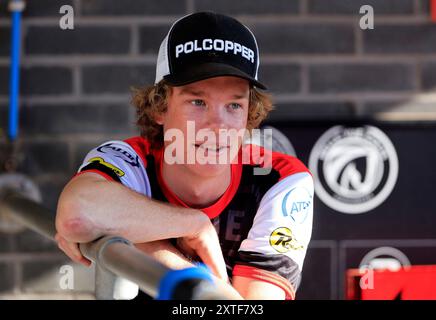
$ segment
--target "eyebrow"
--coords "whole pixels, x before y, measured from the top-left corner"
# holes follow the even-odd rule
[[[200,96],[204,96],[207,94],[203,91],[199,91],[192,89],[188,88],[184,88],[180,90],[180,95],[191,95]]]
[[[191,95],[203,97],[203,96],[207,96],[206,92],[201,90],[197,90],[189,88],[184,88],[180,90],[180,95]],[[249,96],[248,92],[247,94],[236,94],[232,95],[232,99],[237,99],[237,100],[250,97]]]

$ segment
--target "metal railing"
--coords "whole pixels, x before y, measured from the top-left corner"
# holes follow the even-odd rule
[[[190,270],[172,270],[138,249],[129,241],[121,237],[107,236],[85,244],[80,244],[80,250],[84,256],[96,264],[95,289],[96,298],[105,300],[126,298],[126,294],[122,291],[126,283],[135,284],[144,292],[154,298],[172,299],[205,300],[238,299],[238,297],[219,283],[213,283],[201,268],[190,268]],[[54,215],[47,209],[34,201],[27,198],[14,191],[4,193],[0,200],[0,212],[13,218],[22,224],[44,236],[54,240],[56,232]],[[162,290],[168,291],[168,288],[162,288],[162,280],[170,274],[185,271],[190,271],[183,276],[169,277],[176,280],[171,285],[172,289],[163,296]]]

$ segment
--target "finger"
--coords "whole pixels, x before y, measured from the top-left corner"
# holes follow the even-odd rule
[[[65,239],[66,238],[60,237],[58,243],[63,251],[75,262],[80,263],[86,266],[90,266],[92,262],[83,256],[80,251],[79,247],[77,243],[70,242]]]
[[[180,237],[177,241],[177,245],[180,251],[185,255],[192,257],[196,256],[196,252],[186,243],[186,241],[181,238]]]
[[[79,259],[74,252],[69,246],[64,239],[59,239],[58,243],[58,247],[72,260],[75,262],[78,262],[78,258]]]
[[[68,246],[66,246],[66,244],[61,241],[59,241],[58,244],[59,249],[63,251],[71,260],[75,262],[79,262],[77,257],[76,257]]]
[[[212,250],[211,248],[206,246],[197,251],[198,255],[202,260],[211,270],[216,276],[226,282],[228,282],[228,277],[224,260],[222,256],[220,248]]]
[[[80,252],[79,244],[69,242],[68,245],[71,250],[76,258],[76,261],[86,266],[90,266],[92,262],[82,255],[81,250]]]

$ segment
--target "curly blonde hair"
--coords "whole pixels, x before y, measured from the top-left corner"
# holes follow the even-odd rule
[[[140,130],[140,135],[149,141],[152,148],[156,149],[163,146],[164,139],[163,126],[158,124],[155,120],[155,115],[165,113],[167,108],[168,99],[172,91],[172,87],[163,80],[154,85],[137,88],[132,88],[132,98],[131,103],[136,109],[136,124]],[[249,106],[247,124],[247,129],[250,130],[258,127],[262,121],[266,118],[269,112],[273,109],[271,97],[270,95],[262,92],[251,86],[250,85]]]

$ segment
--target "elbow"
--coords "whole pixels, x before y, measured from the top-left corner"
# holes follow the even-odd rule
[[[59,234],[68,241],[71,242],[81,243],[88,242],[87,240],[90,238],[89,228],[87,227],[85,222],[81,218],[67,217],[61,217],[56,219],[56,229]]]
[[[95,239],[94,230],[92,223],[85,213],[82,205],[80,205],[80,200],[63,192],[60,197],[58,202],[55,225],[58,233],[68,241],[82,243],[91,241]]]

